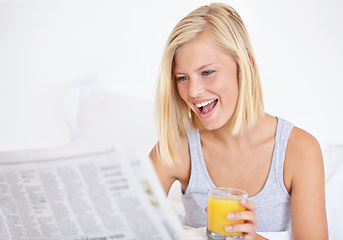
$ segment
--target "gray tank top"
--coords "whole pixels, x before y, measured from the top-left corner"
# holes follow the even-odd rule
[[[283,177],[283,171],[285,154],[288,140],[293,124],[278,117],[275,143],[270,171],[266,182],[262,190],[257,194],[248,199],[255,203],[258,223],[257,232],[273,232],[290,230],[290,196],[284,184]],[[186,215],[184,220],[184,224],[193,227],[202,227],[206,226],[206,217],[205,208],[207,205],[207,189],[216,187],[212,181],[207,170],[203,157],[199,131],[194,129],[187,134],[190,151],[191,161],[191,174],[188,186],[181,198],[184,205]]]

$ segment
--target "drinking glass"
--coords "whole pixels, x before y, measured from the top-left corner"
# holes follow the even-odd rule
[[[213,188],[208,190],[207,204],[207,226],[206,231],[207,239],[212,240],[219,240],[224,239],[228,236],[231,236],[236,239],[243,239],[243,232],[229,232],[225,231],[225,226],[230,225],[236,224],[240,224],[244,223],[244,220],[227,220],[227,214],[238,211],[244,211],[247,209],[239,204],[239,199],[247,199],[248,195],[245,191],[237,189],[229,188],[223,188],[219,187],[217,188]]]

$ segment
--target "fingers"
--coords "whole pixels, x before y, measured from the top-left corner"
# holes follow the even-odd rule
[[[256,231],[256,229],[254,225],[252,224],[237,224],[233,225],[230,225],[225,227],[225,231],[230,232],[239,232],[248,233],[252,234],[250,233],[255,233]]]
[[[255,204],[249,200],[243,199],[241,201],[240,199],[240,204],[246,208],[246,211],[240,211],[227,214],[227,219],[230,220],[243,220],[254,223],[257,222],[256,217],[255,208]]]
[[[255,209],[255,204],[249,200],[246,199],[240,200],[240,204],[246,208],[246,211],[240,211],[227,214],[227,219],[230,220],[243,220],[246,222],[242,224],[237,224],[226,226],[225,229],[228,232],[243,232],[244,234],[244,239],[248,240],[251,239],[255,239],[256,235],[257,223],[257,219]],[[229,237],[228,236],[227,240],[232,239],[234,238]]]
[[[241,212],[236,212],[227,214],[227,219],[230,220],[244,220],[250,222],[255,222],[256,218],[256,216],[255,212],[251,211],[239,211]]]
[[[251,201],[247,199],[241,199],[240,202],[240,204],[248,210],[253,211],[255,211],[255,204]]]

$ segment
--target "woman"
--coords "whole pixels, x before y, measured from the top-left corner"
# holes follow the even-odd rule
[[[328,239],[325,204],[324,173],[322,155],[319,144],[313,136],[289,122],[265,113],[264,109],[260,79],[253,51],[244,23],[239,15],[232,7],[218,3],[198,8],[189,14],[177,24],[170,35],[163,55],[157,89],[156,102],[156,112],[159,142],[149,154],[164,188],[167,194],[174,180],[180,180],[183,193],[182,197],[186,214],[185,224],[195,227],[206,227],[206,190],[216,186],[242,189],[249,193],[248,200],[239,202],[248,210],[227,215],[228,219],[233,220],[243,219],[245,223],[225,227],[227,232],[244,232],[244,239],[264,239],[255,232],[272,231],[285,231],[291,228],[294,239]]]

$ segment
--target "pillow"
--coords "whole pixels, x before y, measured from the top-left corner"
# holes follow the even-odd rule
[[[325,185],[326,189],[326,204],[329,234],[330,239],[342,239],[343,235],[343,204],[343,193],[342,189],[343,183],[343,145],[323,145],[322,148],[324,161],[325,171],[325,177],[326,181]]]
[[[81,82],[71,88],[66,97],[65,104],[68,122],[70,126],[73,136],[72,141],[75,143],[105,144],[112,143],[116,146],[124,147],[128,146],[136,148],[139,152],[147,156],[155,144],[157,140],[153,115],[153,104],[146,100],[137,98],[112,91],[106,90],[101,86],[101,82],[97,80],[90,80]]]

